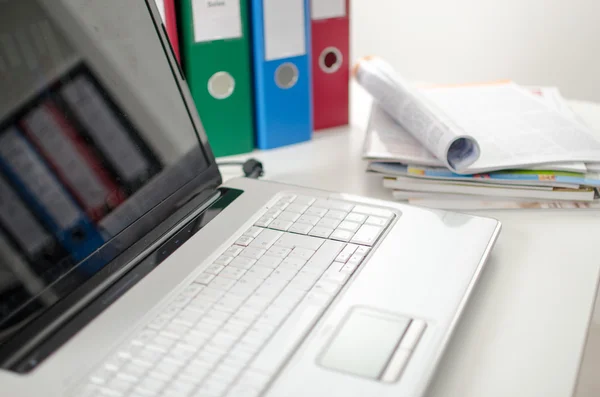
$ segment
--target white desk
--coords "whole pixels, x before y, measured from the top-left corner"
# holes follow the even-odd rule
[[[495,217],[503,222],[503,231],[486,270],[432,384],[430,396],[463,397],[571,396],[600,269],[600,211],[588,210],[477,211],[481,215]],[[365,174],[366,163],[360,158],[365,128],[370,109],[370,99],[359,86],[352,86],[352,126],[316,134],[311,142],[274,150],[227,158],[238,160],[254,157],[262,161],[266,171],[265,179],[379,198],[390,199],[390,193],[381,187],[381,177]],[[573,107],[592,127],[600,129],[600,106],[577,102]],[[225,178],[238,174],[238,169],[227,167],[223,169]]]

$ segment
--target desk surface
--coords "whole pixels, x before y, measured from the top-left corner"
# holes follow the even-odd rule
[[[493,254],[437,373],[432,385],[430,396],[440,397],[571,396],[575,382],[600,269],[600,210],[504,210],[500,211],[477,211],[480,215],[493,217],[503,222],[503,230]],[[381,177],[365,173],[366,163],[361,158],[362,145],[371,102],[369,97],[360,87],[352,85],[351,126],[318,133],[311,142],[274,150],[226,158],[238,161],[252,156],[262,161],[266,171],[266,179],[390,200],[390,193],[381,186]],[[573,102],[574,109],[594,128],[600,129],[600,106],[582,102]],[[225,178],[232,176],[237,170],[223,169]]]

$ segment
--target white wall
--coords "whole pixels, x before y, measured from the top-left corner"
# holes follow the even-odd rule
[[[600,0],[351,0],[353,17],[352,26],[352,59],[367,55],[379,55],[392,62],[401,74],[412,80],[448,83],[510,79],[520,84],[557,85],[567,98],[600,101]]]

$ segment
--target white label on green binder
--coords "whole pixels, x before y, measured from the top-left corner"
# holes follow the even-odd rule
[[[334,18],[338,18],[345,17],[347,12],[346,7],[346,0],[311,0],[311,18],[314,20],[318,20]]]
[[[167,23],[165,21],[165,7],[164,0],[155,0],[156,4],[160,14],[163,23]]]
[[[265,48],[265,60],[268,61],[305,55],[307,51],[306,47],[305,14],[304,0],[263,0]]]
[[[192,8],[194,32],[195,42],[204,42],[218,40],[242,38],[242,29],[240,0],[192,0]]]

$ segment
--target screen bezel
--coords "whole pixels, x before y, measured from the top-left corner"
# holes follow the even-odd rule
[[[122,246],[130,241],[135,243],[111,259],[104,268],[78,288],[34,319],[22,328],[22,334],[32,334],[31,342],[24,346],[12,346],[11,342],[15,337],[9,338],[0,345],[0,367],[10,366],[43,339],[43,334],[51,334],[76,313],[81,311],[89,301],[93,300],[118,280],[114,278],[133,268],[141,256],[161,238],[174,230],[197,208],[219,194],[217,188],[222,184],[222,178],[213,153],[184,76],[170,44],[164,24],[153,0],[145,0],[147,10],[170,66],[172,77],[176,83],[197,138],[200,151],[205,157],[207,168],[198,171],[197,175],[109,241],[94,254],[99,257],[110,254],[114,247]],[[78,29],[78,21],[64,8],[61,13],[61,23],[54,24],[67,37]],[[60,4],[47,0],[40,0],[39,4],[43,7],[49,17],[55,17]],[[138,238],[141,233],[148,229],[148,222],[154,219],[165,219],[145,234],[143,239]],[[108,280],[113,281],[107,285]]]

